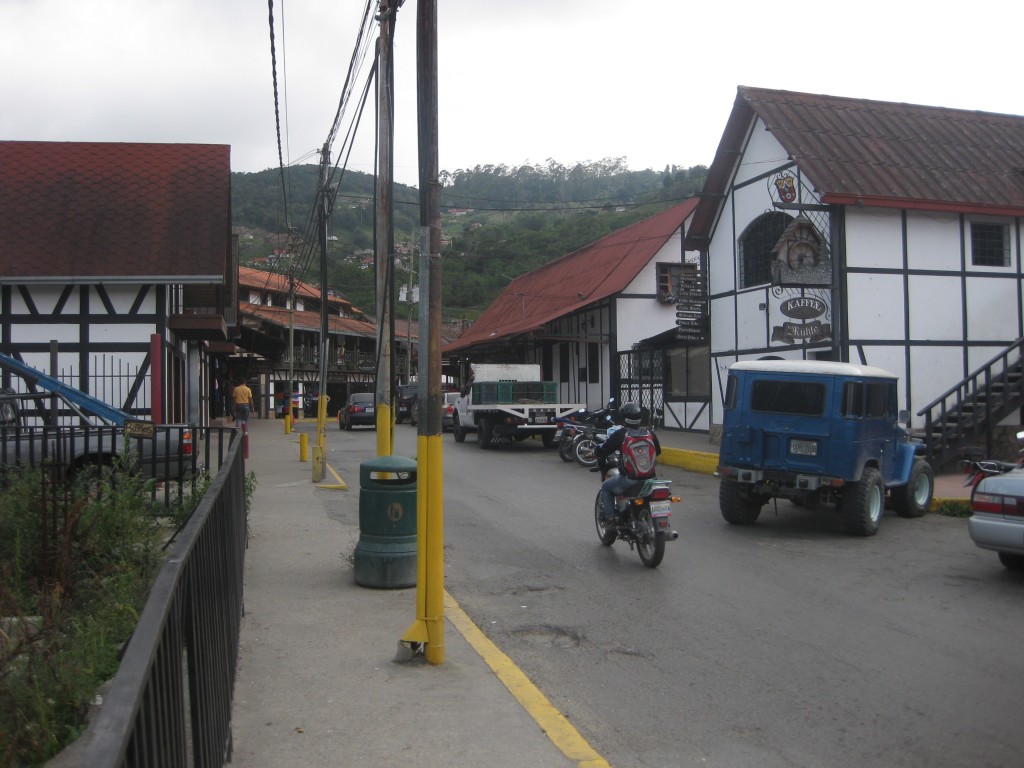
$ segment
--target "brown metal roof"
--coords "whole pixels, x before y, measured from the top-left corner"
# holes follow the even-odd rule
[[[513,336],[540,330],[546,323],[621,292],[651,260],[668,240],[683,224],[697,206],[697,199],[690,199],[644,220],[616,231],[576,251],[561,257],[538,269],[516,278],[459,338],[444,348],[444,352],[453,352]]]
[[[845,205],[860,203],[870,206],[1015,216],[1024,214],[1024,117],[964,110],[790,92],[740,86],[702,195],[702,203],[694,217],[686,247],[695,248],[705,245],[729,184],[753,122],[760,117],[825,203]]]
[[[330,315],[328,319],[328,333],[375,338],[377,334],[376,323],[349,317]],[[270,307],[241,303],[240,308],[241,314],[251,316],[288,330],[292,321],[291,311],[282,307]],[[319,332],[321,327],[320,312],[296,311],[294,315],[294,326],[296,330],[315,332]],[[396,332],[396,336],[401,339],[406,339],[404,323]],[[412,324],[413,339],[416,338],[417,324]]]
[[[223,282],[231,241],[230,146],[222,145],[0,141],[0,273],[5,281],[32,280],[143,280],[163,282]]]
[[[240,266],[238,279],[240,286],[287,295],[289,291],[289,278],[280,273]],[[348,300],[329,293],[329,305],[338,308],[344,312],[364,319],[367,315],[360,309],[354,306]],[[295,284],[296,296],[302,298],[312,298],[319,302],[321,298],[321,292],[318,287],[298,279]]]

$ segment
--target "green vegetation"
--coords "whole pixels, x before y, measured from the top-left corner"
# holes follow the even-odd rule
[[[628,171],[620,158],[563,166],[550,159],[546,165],[483,166],[442,173],[442,290],[445,319],[472,319],[494,299],[511,278],[537,268],[606,235],[690,197],[701,189],[708,169],[702,165],[687,169],[668,166],[662,171]],[[292,252],[296,272],[306,281],[318,283],[320,258],[313,209],[320,170],[315,166],[297,166],[286,171],[289,216],[285,216],[280,170],[232,175],[233,223],[240,236],[240,256],[242,264],[256,264],[275,252]],[[359,259],[359,251],[374,252],[374,188],[372,176],[348,171],[330,181],[337,185],[329,222],[327,256],[328,282],[357,306],[372,315],[375,304],[375,271]],[[418,191],[398,184],[394,190],[394,227],[396,247],[404,264],[417,268],[416,248],[419,238]],[[396,283],[402,285],[410,279],[407,268],[397,270]]]
[[[53,480],[45,470],[8,470],[0,497],[0,767],[41,765],[78,737],[98,688],[116,673],[121,648],[130,639],[153,579],[163,563],[163,543],[192,514],[209,485],[209,478],[202,478],[170,509],[153,510],[149,483],[125,471],[123,458],[105,476],[84,475],[71,482]],[[255,487],[255,475],[246,478],[247,507]]]
[[[972,515],[972,511],[970,501],[966,500],[948,499],[933,501],[931,511],[940,515],[958,518],[967,518]]]

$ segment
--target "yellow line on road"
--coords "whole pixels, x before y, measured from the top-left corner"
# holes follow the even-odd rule
[[[550,702],[519,668],[477,627],[449,593],[444,591],[446,617],[484,660],[501,681],[561,752],[581,768],[608,768],[608,762],[592,748],[569,721]]]
[[[325,463],[326,469],[333,475],[337,482],[337,484],[330,484],[332,485],[324,484],[318,485],[318,488],[332,490],[347,490],[348,486],[338,473],[334,469],[331,465]]]

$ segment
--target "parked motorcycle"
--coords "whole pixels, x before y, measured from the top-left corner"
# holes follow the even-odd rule
[[[666,541],[678,540],[678,532],[671,528],[672,503],[679,503],[680,498],[671,494],[672,480],[663,480],[656,478],[637,480],[627,496],[615,497],[616,515],[611,521],[603,521],[600,489],[595,500],[594,513],[598,536],[603,545],[610,546],[618,540],[627,541],[631,550],[635,548],[644,566],[655,569],[663,560]],[[596,467],[590,471],[601,472],[602,481],[619,473],[619,457],[617,451],[605,460],[603,467]]]
[[[559,457],[565,462],[573,462],[575,459],[575,441],[583,432],[585,427],[581,424],[569,422],[562,425],[557,429],[558,439],[558,449]]]
[[[573,441],[582,433],[584,425],[591,423],[593,419],[593,413],[583,407],[572,413],[557,419],[557,425],[553,441],[558,447],[559,457],[566,462],[574,461]]]
[[[596,448],[607,439],[610,434],[621,426],[614,424],[606,428],[599,429],[592,425],[583,428],[582,432],[573,440],[573,455],[577,463],[586,468],[593,468],[597,466],[598,460],[596,453]]]
[[[1024,430],[1016,433],[1017,442],[1020,447],[1018,451],[1018,460],[1014,462],[1007,462],[990,459],[975,460],[971,459],[965,459],[960,462],[964,469],[965,477],[963,486],[971,488],[972,499],[978,484],[986,477],[1007,473],[1015,469],[1024,467]]]

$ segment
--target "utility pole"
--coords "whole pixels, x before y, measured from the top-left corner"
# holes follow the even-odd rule
[[[320,291],[321,295],[320,322],[321,328],[319,370],[319,383],[316,442],[313,449],[312,476],[313,482],[321,482],[324,476],[326,460],[326,427],[328,398],[326,392],[329,343],[329,309],[327,279],[327,226],[331,203],[331,195],[327,184],[330,146],[326,141],[322,150],[321,165],[319,227],[319,243],[321,251],[320,270]]]
[[[440,197],[438,147],[437,28],[436,0],[419,0],[417,7],[417,77],[419,156],[420,232],[419,376],[420,408],[417,441],[417,532],[418,536],[417,583],[417,617],[401,639],[403,643],[422,649],[429,664],[444,664],[443,454],[441,436],[441,260]]]
[[[378,18],[380,25],[377,77],[378,115],[378,159],[376,193],[377,216],[376,225],[376,302],[378,366],[376,372],[376,414],[377,456],[387,456],[392,454],[393,421],[392,406],[394,400],[392,378],[394,275],[394,240],[392,212],[394,109],[393,88],[394,84],[393,45],[394,20],[402,0],[380,0]]]

